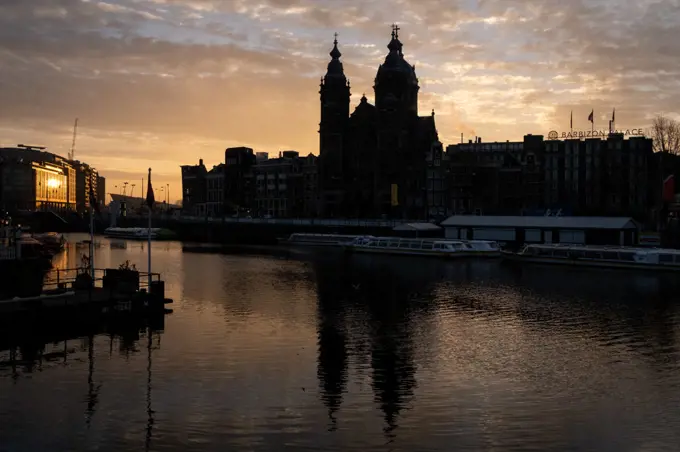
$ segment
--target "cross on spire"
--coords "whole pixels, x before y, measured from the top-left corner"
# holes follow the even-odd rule
[[[334,34],[334,43],[337,44],[337,40],[338,34],[336,31]]]
[[[400,28],[397,24],[393,24],[392,27],[392,37],[398,39],[398,33],[400,29]]]

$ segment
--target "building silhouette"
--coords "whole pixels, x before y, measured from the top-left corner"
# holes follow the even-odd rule
[[[206,182],[207,170],[201,158],[198,165],[181,165],[182,185],[182,207],[184,212],[191,215],[206,215],[207,182]]]
[[[441,148],[434,120],[434,113],[424,117],[418,116],[418,100],[419,84],[414,67],[404,59],[403,46],[398,35],[399,27],[393,26],[388,55],[378,69],[374,83],[375,105],[370,104],[365,95],[350,116],[350,84],[344,72],[336,35],[326,74],[320,81],[320,102],[321,108],[319,166],[320,214],[324,217],[349,217],[356,218],[382,216],[416,219],[427,217],[426,156],[433,146]]]
[[[60,212],[74,212],[85,213],[89,207],[89,196],[90,186],[96,193],[98,180],[104,181],[104,177],[99,177],[96,170],[88,165],[77,161],[70,161],[58,155],[45,151],[43,147],[19,145],[13,148],[0,148],[0,208],[13,213],[21,211],[29,212],[46,210]]]

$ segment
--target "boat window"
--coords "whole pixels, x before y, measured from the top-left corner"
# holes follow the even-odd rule
[[[584,253],[584,257],[588,259],[600,259],[601,257],[600,253],[599,252],[591,251],[585,251]]]
[[[423,242],[422,245],[422,249],[428,250],[432,250],[433,248],[433,243],[431,242]]]
[[[399,247],[400,240],[398,239],[393,239],[389,241],[388,246],[391,247]]]
[[[618,260],[618,253],[609,251],[604,251],[606,252],[602,252],[602,259],[607,260]]]
[[[413,242],[411,242],[410,247],[412,249],[417,249],[421,248],[420,243],[421,242],[415,241]]]
[[[381,240],[380,242],[379,240],[378,246],[381,247],[387,247],[387,241],[383,240]]]
[[[619,252],[619,259],[625,261],[635,261],[635,257],[636,253],[626,252]]]
[[[537,253],[536,254],[543,256],[548,256],[552,255],[552,252],[553,250],[549,248],[539,248],[541,249],[537,249]]]
[[[443,246],[443,245],[439,243],[435,243],[433,249],[436,250],[441,250]]]
[[[659,263],[665,263],[663,264],[673,263],[674,261],[674,256],[669,254],[659,254]]]
[[[562,257],[566,258],[568,255],[568,251],[566,250],[553,250],[553,251],[552,255],[555,257]]]

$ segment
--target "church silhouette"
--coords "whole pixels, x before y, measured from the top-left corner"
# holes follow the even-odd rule
[[[427,217],[426,156],[435,149],[441,151],[442,147],[435,124],[434,111],[428,116],[418,116],[418,101],[419,83],[414,66],[407,62],[403,53],[403,45],[399,39],[399,27],[394,25],[388,46],[389,52],[378,69],[374,84],[375,105],[370,104],[365,95],[350,116],[350,84],[344,72],[336,34],[327,73],[322,77],[320,87],[321,119],[320,123],[319,182],[320,195],[319,208],[322,217],[375,218],[382,216],[414,219]]]

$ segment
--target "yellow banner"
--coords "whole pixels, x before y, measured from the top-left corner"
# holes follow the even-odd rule
[[[396,184],[391,184],[391,205],[393,206],[397,206],[399,205],[398,198],[398,185]]]

